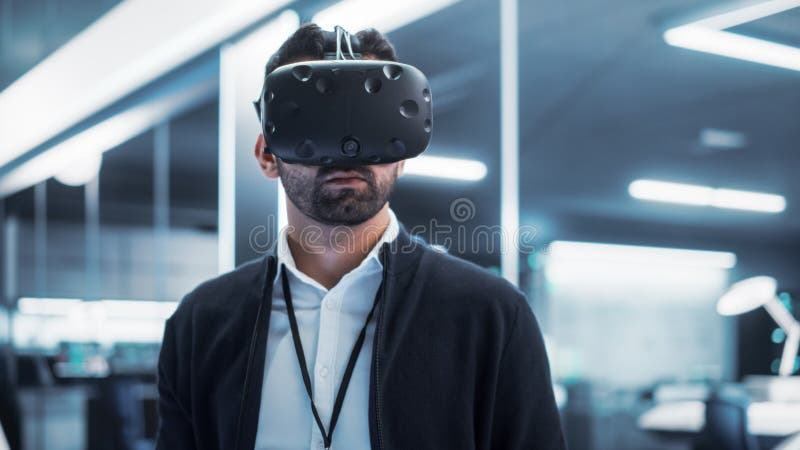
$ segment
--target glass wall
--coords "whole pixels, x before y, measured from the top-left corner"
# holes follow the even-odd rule
[[[717,313],[719,299],[732,283],[759,274],[777,278],[780,293],[797,290],[796,213],[790,205],[800,186],[787,168],[798,161],[789,151],[800,143],[797,127],[780,118],[799,117],[796,72],[751,61],[732,43],[735,58],[718,55],[707,39],[688,35],[680,26],[736,10],[736,5],[718,8],[706,4],[553,2],[520,2],[520,219],[538,230],[539,250],[522,256],[523,284],[548,335],[555,378],[569,391],[564,420],[571,449],[655,449],[696,448],[695,432],[703,428],[703,403],[719,384],[747,391],[752,401],[766,401],[768,411],[789,398],[765,398],[760,384],[747,376],[777,374],[784,338],[762,309],[734,318]],[[723,17],[747,22],[749,30],[731,29],[766,41],[788,43],[784,25],[797,17],[796,9],[759,14],[755,9]],[[776,436],[762,428],[753,431],[769,449]],[[745,191],[770,195],[752,203]],[[774,199],[779,208],[766,207]]]
[[[80,161],[60,175],[4,199],[4,265],[7,269],[4,287],[14,313],[3,315],[3,337],[11,333],[13,349],[11,367],[15,367],[22,437],[26,449],[127,448],[133,442],[151,443],[155,432],[155,371],[164,323],[182,297],[201,282],[217,275],[217,102],[211,102],[177,116],[103,154],[101,161]]]

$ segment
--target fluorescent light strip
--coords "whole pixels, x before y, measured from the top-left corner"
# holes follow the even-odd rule
[[[82,301],[78,299],[58,298],[31,298],[25,297],[19,299],[17,307],[20,313],[34,315],[48,315],[63,316],[68,315],[77,308],[82,305]]]
[[[800,0],[771,0],[773,1],[760,2],[712,16],[695,22],[693,24],[720,30],[732,27],[783,12],[800,6]]]
[[[720,31],[696,26],[685,26],[669,30],[664,34],[664,38],[667,43],[674,46],[762,64],[796,71],[800,71],[800,49],[793,47],[724,31]]]
[[[487,173],[487,168],[485,164],[479,161],[473,160],[431,156],[421,156],[404,161],[404,174],[448,179],[452,180],[469,181],[478,181],[484,178]]]
[[[779,213],[785,210],[786,204],[785,198],[779,195],[766,193],[727,189],[717,189],[705,186],[650,180],[636,180],[629,185],[629,192],[632,197],[644,200],[702,206],[710,206],[719,208],[771,213]]]
[[[669,248],[569,241],[555,241],[550,244],[548,251],[548,259],[559,260],[607,262],[646,264],[659,264],[726,269],[732,269],[736,264],[736,254],[728,252]]]
[[[732,209],[773,213],[779,213],[785,210],[786,204],[785,198],[781,195],[726,189],[715,189],[711,205],[718,208]]]
[[[685,302],[687,293],[691,292],[697,298],[713,298],[728,284],[728,271],[724,269],[672,264],[610,262],[603,260],[574,261],[570,260],[558,260],[544,266],[544,275],[547,282],[552,284],[554,292],[566,289],[584,297],[588,295],[587,301],[606,303],[637,303],[638,297],[626,295],[609,295],[607,288],[623,290],[617,292],[640,292],[654,289],[658,291],[654,298],[649,298],[647,302],[666,301],[673,305]],[[592,293],[605,292],[598,297],[593,297]]]
[[[729,32],[724,29],[752,21],[798,7],[800,7],[800,0],[773,0],[728,12],[667,30],[663,35],[664,39],[669,45],[787,69],[800,71],[800,48],[776,43]]]
[[[206,79],[192,85],[184,87],[167,95],[144,102],[109,118],[39,154],[0,178],[0,196],[5,196],[47,179],[64,171],[64,167],[70,167],[78,161],[99,158],[101,154],[131,139],[171,116],[191,108],[211,98],[217,87],[216,79]]]
[[[178,301],[112,300],[86,301],[72,298],[38,298],[26,297],[19,300],[18,309],[13,315],[13,339],[16,346],[34,348],[56,348],[59,342],[94,342],[108,348],[119,342],[159,343],[162,339],[165,320],[172,315],[178,306]]]
[[[201,54],[288,4],[291,0],[233,0],[222,2],[215,0],[195,0],[191,2],[166,2],[159,0],[126,0],[119,4],[0,93],[0,166],[13,160],[105,107]],[[41,120],[44,110],[48,120]]]
[[[460,0],[409,0],[405,1],[383,0],[342,0],[316,14],[311,20],[325,29],[332,30],[335,25],[340,25],[349,31],[354,32],[370,27],[375,28],[384,33],[390,32],[441,10],[458,2]]]
[[[663,202],[679,203],[684,204],[702,206],[710,206],[710,199],[713,195],[714,189],[706,186],[684,184],[647,180],[637,180],[629,184],[629,194],[635,198],[639,199]]]
[[[170,301],[120,300],[85,301],[81,299],[67,298],[46,298],[24,297],[19,299],[17,306],[19,313],[27,315],[46,316],[68,316],[79,315],[93,318],[102,317],[113,317],[127,319],[166,319],[173,313],[178,306],[178,302]]]

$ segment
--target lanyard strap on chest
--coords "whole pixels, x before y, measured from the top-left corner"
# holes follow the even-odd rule
[[[286,266],[281,264],[281,278],[293,342],[304,383],[310,402],[312,412],[323,439],[325,448],[330,449],[333,433],[339,417],[347,389],[356,363],[364,342],[368,325],[381,298],[385,280],[382,280],[372,305],[352,350],[336,396],[327,433],[318,412],[313,397],[310,377],[302,344],[299,333],[297,321],[292,300]]]

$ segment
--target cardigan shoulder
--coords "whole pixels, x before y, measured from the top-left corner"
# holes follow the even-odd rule
[[[223,311],[238,308],[249,295],[259,294],[266,276],[267,256],[263,256],[243,263],[235,269],[201,283],[184,296],[170,320],[182,322],[189,319],[197,308],[218,310]]]
[[[509,304],[515,308],[520,301],[526,303],[525,294],[506,279],[491,271],[476,264],[453,255],[428,248],[422,257],[419,272],[425,274],[426,283],[443,287],[445,297],[472,298],[486,298]]]

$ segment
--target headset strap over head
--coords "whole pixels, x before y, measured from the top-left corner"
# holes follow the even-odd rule
[[[329,60],[361,59],[361,48],[360,41],[356,35],[352,35],[338,24],[333,31],[328,31],[322,30],[324,41],[324,59]]]

